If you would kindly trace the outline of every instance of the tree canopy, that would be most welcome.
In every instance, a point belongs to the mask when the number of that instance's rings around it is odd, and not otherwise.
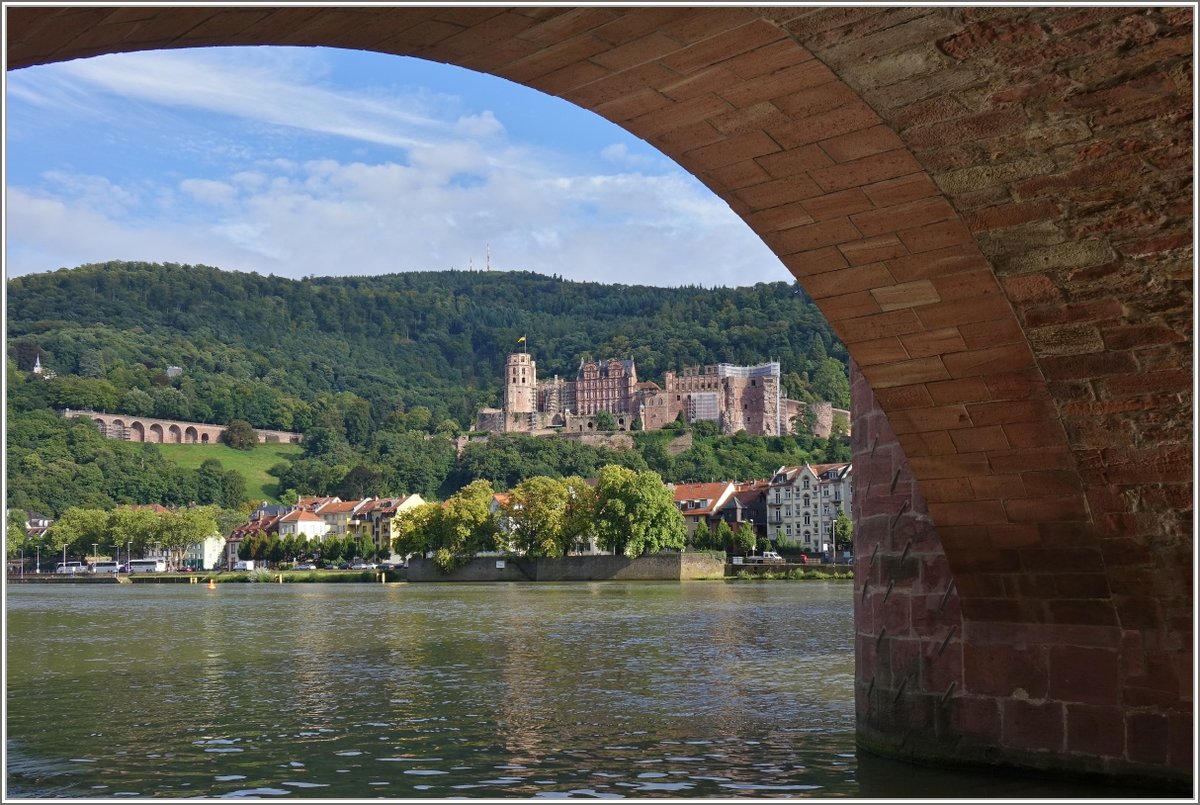
[[[573,376],[582,354],[634,358],[643,381],[693,364],[781,362],[784,384],[792,398],[848,404],[845,349],[803,291],[792,282],[766,283],[747,288],[663,288],[571,282],[525,272],[437,272],[296,280],[190,265],[111,262],[8,279],[7,506],[57,516],[70,507],[109,509],[127,503],[240,505],[247,489],[237,472],[214,464],[185,470],[164,459],[154,446],[103,439],[91,422],[56,418],[53,408],[89,409],[227,425],[226,440],[249,448],[248,426],[303,432],[305,456],[273,468],[280,495],[337,494],[343,497],[419,493],[428,499],[446,499],[477,480],[508,491],[530,477],[595,477],[603,465],[616,464],[677,482],[768,477],[780,464],[849,460],[849,447],[839,420],[835,438],[719,436],[707,423],[695,423],[685,450],[672,443],[687,427],[633,433],[635,450],[614,450],[573,440],[496,435],[458,451],[451,438],[471,428],[476,411],[499,400],[504,361],[519,335],[537,333],[539,376]],[[57,374],[49,379],[30,372],[37,359]]]

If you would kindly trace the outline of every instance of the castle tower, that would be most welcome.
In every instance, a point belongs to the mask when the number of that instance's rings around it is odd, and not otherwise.
[[[522,428],[514,428],[514,420],[528,422],[537,409],[536,378],[536,364],[528,353],[511,353],[506,360],[503,405],[507,430]]]

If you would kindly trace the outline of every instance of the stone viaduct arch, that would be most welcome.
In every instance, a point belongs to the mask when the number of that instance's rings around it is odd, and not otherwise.
[[[85,417],[94,422],[102,435],[111,438],[137,442],[181,444],[215,444],[220,442],[226,426],[199,423],[109,414],[92,411],[73,411],[67,408],[62,415],[69,417]],[[300,443],[301,434],[292,432],[256,429],[259,442]]]
[[[1192,778],[1192,418],[1192,8],[806,8],[256,7],[8,8],[8,68],[128,50],[215,45],[313,45],[366,49],[445,62],[507,78],[588,108],[656,146],[712,189],[767,243],[823,310],[856,361],[855,472],[861,504],[857,535],[858,735],[863,746],[901,756],[1129,774],[1182,784]]]

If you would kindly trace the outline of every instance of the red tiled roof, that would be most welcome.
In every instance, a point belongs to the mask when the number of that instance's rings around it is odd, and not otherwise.
[[[340,499],[335,497],[328,497],[310,496],[308,497],[299,497],[296,504],[297,508],[303,508],[311,510]]]
[[[336,501],[330,502],[322,506],[317,510],[321,515],[353,512],[358,505],[363,502],[360,500],[352,500],[348,501]]]
[[[308,511],[298,509],[290,512],[280,518],[279,522],[293,522],[306,521],[323,522],[323,518]]]
[[[711,514],[717,506],[724,503],[726,494],[731,490],[732,485],[729,481],[722,483],[710,483],[680,484],[675,486],[674,493],[674,500],[677,505],[693,501],[707,501],[706,505],[688,509],[681,509],[685,515],[692,516],[704,514]]]

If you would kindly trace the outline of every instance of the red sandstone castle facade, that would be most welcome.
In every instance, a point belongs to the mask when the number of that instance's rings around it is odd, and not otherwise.
[[[793,421],[806,404],[787,399],[782,390],[778,361],[748,367],[725,364],[685,368],[681,373],[665,372],[663,387],[653,382],[639,382],[633,359],[582,360],[574,381],[558,377],[537,381],[536,363],[526,351],[508,355],[501,409],[487,408],[479,412],[475,429],[493,432],[548,433],[552,432],[585,433],[597,430],[595,416],[602,411],[613,414],[617,431],[633,430],[637,421],[644,430],[658,430],[682,416],[687,422],[712,421],[727,435],[741,431],[754,435],[782,435],[793,432]],[[814,434],[828,437],[835,411],[829,403],[814,403]]]

